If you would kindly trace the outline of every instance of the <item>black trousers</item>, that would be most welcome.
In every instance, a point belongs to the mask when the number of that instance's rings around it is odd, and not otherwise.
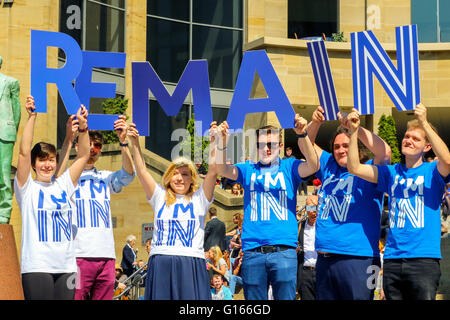
[[[383,289],[387,300],[435,300],[437,290],[441,274],[440,269],[440,264],[439,259],[427,258],[409,258],[405,259],[385,259],[383,267]]]
[[[76,273],[66,273],[58,274],[35,272],[37,273],[26,273],[22,274],[22,283],[25,300],[73,300],[75,293]]]
[[[300,296],[301,300],[316,300],[316,271],[302,266],[299,266],[298,288],[298,292]]]

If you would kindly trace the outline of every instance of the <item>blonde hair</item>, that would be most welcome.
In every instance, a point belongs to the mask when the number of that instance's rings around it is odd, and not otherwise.
[[[418,120],[419,119],[414,119],[407,122],[407,132],[408,130],[421,129],[423,132],[425,137],[425,141],[429,144],[429,140],[423,128],[420,124]],[[430,123],[428,123],[433,130],[437,133],[437,129]]]
[[[212,261],[214,266],[218,266],[219,262],[223,255],[222,256],[222,252],[219,246],[214,246],[209,249],[212,251],[213,251],[213,257],[210,256],[210,258]]]
[[[198,175],[197,170],[192,161],[182,157],[180,157],[171,162],[171,163],[163,175],[162,180],[163,187],[166,189],[166,193],[165,198],[167,206],[173,205],[176,201],[176,197],[175,192],[171,189],[170,185],[170,181],[175,173],[175,170],[181,167],[188,167],[190,171],[192,179],[192,183],[188,191],[185,196],[186,200],[189,201],[193,193],[199,189],[199,185],[197,183],[197,177]]]

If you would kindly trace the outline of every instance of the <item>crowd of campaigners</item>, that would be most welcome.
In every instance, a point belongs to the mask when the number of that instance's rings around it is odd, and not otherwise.
[[[360,126],[358,110],[338,114],[339,126],[330,141],[330,153],[314,143],[324,119],[324,110],[318,106],[309,122],[296,113],[293,127],[303,159],[296,159],[287,147],[285,158],[280,158],[281,130],[273,125],[256,130],[258,160],[232,164],[227,158],[228,123],[210,124],[210,152],[207,170],[185,158],[173,159],[158,184],[147,169],[140,147],[138,129],[121,115],[114,124],[122,154],[122,168],[114,172],[96,169],[95,165],[101,154],[104,139],[99,132],[88,130],[87,109],[83,106],[67,120],[65,140],[59,155],[53,145],[44,142],[32,143],[36,117],[33,97],[28,95],[26,103],[28,118],[21,138],[16,176],[14,181],[16,197],[22,216],[21,271],[25,299],[112,300],[116,289],[125,289],[124,280],[143,267],[145,261],[136,261],[135,237],[130,235],[123,250],[122,265],[116,263],[110,201],[112,193],[119,193],[137,177],[154,214],[154,231],[146,246],[149,256],[146,271],[144,300],[212,300],[232,299],[240,287],[246,300],[295,300],[298,293],[301,300],[372,300],[377,289],[379,299],[396,300],[408,299],[429,300],[435,299],[440,277],[441,208],[446,206],[448,213],[450,157],[448,147],[428,121],[426,107],[419,103],[414,110],[415,119],[409,121],[401,143],[402,163],[390,164],[390,146],[374,133]],[[243,212],[233,215],[234,228],[227,233],[224,223],[217,218],[217,208],[212,206],[216,184],[243,198]],[[297,193],[307,195],[305,208],[298,208]],[[71,147],[76,149],[78,156],[68,165]],[[429,162],[423,156],[432,149],[436,157]],[[314,192],[308,193],[306,183],[313,180]],[[31,168],[37,177],[32,179]]]

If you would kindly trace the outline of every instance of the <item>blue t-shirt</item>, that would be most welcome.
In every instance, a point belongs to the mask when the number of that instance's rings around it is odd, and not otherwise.
[[[379,257],[380,222],[383,197],[383,193],[376,189],[376,185],[349,173],[347,169],[338,165],[332,154],[323,150],[320,160],[320,170],[315,174],[323,182],[319,194],[319,210],[316,223],[316,239],[315,246],[317,251],[348,255],[371,257]],[[368,163],[374,162],[371,159]]]
[[[243,229],[241,239],[243,252],[264,245],[284,245],[296,247],[297,243],[296,195],[299,184],[302,180],[298,173],[298,166],[302,161],[292,158],[289,159],[279,159],[278,165],[269,166],[265,166],[260,163],[253,163],[249,161],[236,164],[239,173],[236,181],[242,185],[244,189],[244,214]]]
[[[437,161],[430,163],[426,162],[415,168],[407,168],[401,164],[385,166],[378,166],[378,189],[389,194],[390,198],[389,210],[390,220],[390,226],[385,249],[384,259],[410,258],[441,258],[440,244],[441,232],[440,207],[445,184],[445,180],[437,170]]]

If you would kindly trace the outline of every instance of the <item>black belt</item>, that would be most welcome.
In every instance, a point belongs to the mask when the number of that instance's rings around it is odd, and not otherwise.
[[[327,258],[331,257],[340,256],[339,254],[330,253],[318,252],[318,255],[322,256],[323,258]]]
[[[315,270],[315,267],[313,266],[303,266],[303,270]]]
[[[262,246],[248,250],[249,251],[259,252],[264,254],[288,250],[289,249],[294,249],[296,248],[284,245],[266,245]]]

